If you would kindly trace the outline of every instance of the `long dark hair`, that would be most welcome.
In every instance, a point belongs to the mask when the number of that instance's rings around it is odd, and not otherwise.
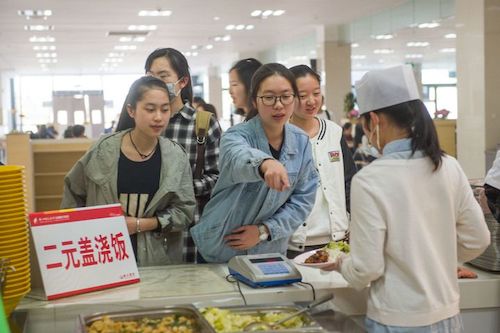
[[[271,76],[276,75],[280,76],[284,78],[289,82],[296,97],[298,96],[298,91],[294,76],[292,72],[284,66],[278,63],[270,63],[261,66],[254,74],[252,78],[251,84],[250,95],[248,106],[249,111],[246,118],[247,122],[258,114],[257,108],[253,105],[257,103],[257,96],[260,86],[264,80]]]
[[[318,82],[319,83],[321,83],[321,79],[320,75],[308,66],[303,64],[301,65],[297,65],[290,68],[290,71],[294,74],[295,78],[296,79],[310,75],[314,77]]]
[[[147,58],[145,64],[145,72],[147,73],[151,70],[152,62],[158,58],[164,57],[168,59],[170,63],[170,65],[176,73],[179,78],[188,78],[188,82],[186,86],[181,90],[181,96],[183,103],[187,103],[192,104],[193,98],[193,92],[191,79],[189,66],[187,60],[183,54],[177,50],[172,48],[163,48],[154,50]]]
[[[421,100],[414,100],[372,111],[378,114],[382,113],[388,117],[396,126],[407,131],[411,140],[412,156],[417,150],[421,150],[425,156],[429,157],[434,165],[434,171],[438,170],[442,162],[442,158],[444,154],[440,147],[436,130],[433,122],[424,104]],[[370,120],[369,112],[362,115],[369,126]]]
[[[235,70],[239,79],[243,85],[248,98],[250,94],[251,83],[252,77],[257,70],[263,64],[255,58],[247,58],[238,61],[230,68],[229,72]]]
[[[165,83],[161,80],[151,76],[144,76],[134,81],[130,88],[120,115],[118,123],[116,127],[116,131],[119,131],[136,127],[135,126],[135,122],[133,118],[129,116],[126,105],[130,105],[135,110],[138,101],[141,101],[145,92],[151,89],[160,89],[164,90],[168,97],[168,91]]]

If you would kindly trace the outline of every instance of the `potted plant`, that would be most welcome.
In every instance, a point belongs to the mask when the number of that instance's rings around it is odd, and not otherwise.
[[[356,98],[352,92],[348,92],[350,93],[347,93],[344,99],[344,111],[346,115],[347,118],[350,119],[357,118],[359,114],[359,111],[355,109],[356,99]]]

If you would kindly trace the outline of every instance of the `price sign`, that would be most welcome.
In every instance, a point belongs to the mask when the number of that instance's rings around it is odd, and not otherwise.
[[[109,205],[33,213],[29,217],[36,252],[40,267],[44,288],[48,300],[139,282],[139,275],[130,239],[120,204]]]

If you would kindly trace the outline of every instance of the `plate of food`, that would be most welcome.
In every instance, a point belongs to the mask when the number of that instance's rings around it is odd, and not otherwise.
[[[311,267],[318,268],[322,268],[334,263],[341,254],[348,254],[350,250],[349,244],[343,241],[333,242],[333,241],[328,243],[325,247],[319,249],[306,252],[296,256],[293,260],[296,264]]]

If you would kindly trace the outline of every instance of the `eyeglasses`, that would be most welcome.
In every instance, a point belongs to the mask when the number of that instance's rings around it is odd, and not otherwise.
[[[278,99],[283,105],[287,105],[291,104],[294,100],[295,96],[295,94],[285,94],[287,95],[276,96],[272,95],[268,95],[258,96],[256,97],[261,99],[263,104],[267,106],[273,106],[277,103]]]

